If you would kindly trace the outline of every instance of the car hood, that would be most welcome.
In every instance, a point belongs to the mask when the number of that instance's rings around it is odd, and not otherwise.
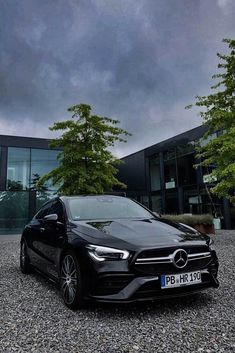
[[[154,219],[141,219],[127,220],[123,219],[98,221],[84,221],[74,222],[76,226],[75,232],[79,232],[89,242],[99,245],[113,246],[118,248],[123,247],[128,250],[142,248],[152,248],[156,247],[184,245],[188,244],[197,245],[202,245],[210,238],[196,231],[188,229],[182,225],[168,221],[152,218]]]

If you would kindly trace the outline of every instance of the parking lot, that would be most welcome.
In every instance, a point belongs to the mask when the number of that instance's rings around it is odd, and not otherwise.
[[[190,297],[160,302],[125,305],[118,305],[92,304],[87,308],[77,312],[67,309],[63,304],[58,290],[54,285],[37,274],[24,276],[19,269],[19,241],[15,239],[9,240],[5,237],[0,243],[0,352],[41,352],[46,353],[53,352],[103,352],[108,353],[121,352],[165,352],[201,352],[205,353],[216,352],[235,352],[235,231],[219,231],[215,237],[215,242],[220,262],[219,276],[220,286],[217,290],[211,289],[204,292]]]

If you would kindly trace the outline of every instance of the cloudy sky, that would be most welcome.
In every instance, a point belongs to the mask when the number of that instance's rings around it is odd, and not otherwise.
[[[226,52],[226,46],[221,43],[222,37],[235,38],[235,0],[0,0],[0,134],[42,137],[54,137],[53,133],[47,130],[54,121],[68,118],[67,107],[77,103],[90,103],[95,113],[119,119],[122,127],[134,134],[126,144],[117,146],[115,152],[120,156],[128,154],[199,125],[201,121],[195,110],[190,112],[184,109],[185,105],[193,102],[195,96],[209,93],[209,88],[212,83],[211,77],[216,71],[218,61],[216,55],[217,51]]]

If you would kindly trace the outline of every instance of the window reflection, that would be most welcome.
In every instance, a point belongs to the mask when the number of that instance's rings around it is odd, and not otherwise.
[[[197,175],[195,167],[194,169],[195,159],[193,154],[189,154],[184,156],[179,157],[177,161],[178,169],[178,177],[179,185],[187,185],[196,184],[197,180]]]
[[[168,189],[175,188],[176,186],[176,178],[177,180],[176,173],[176,162],[175,149],[170,149],[164,153],[164,165],[165,183],[165,188]]]
[[[58,163],[57,158],[59,151],[52,150],[36,149],[32,149],[31,152],[31,179],[30,183],[31,188],[34,188],[39,178],[46,174],[57,167]],[[51,181],[50,180],[46,182],[44,186],[45,190],[55,190],[55,186],[53,186]]]
[[[160,178],[160,167],[159,156],[155,156],[154,158],[150,159],[150,171],[151,189],[153,191],[159,190],[161,189]]]
[[[8,150],[8,157],[7,180],[7,189],[12,191],[17,190],[27,190],[29,186],[30,170],[30,149],[24,148],[15,148],[9,147]]]
[[[57,167],[58,165],[57,157],[59,152],[55,150],[41,149],[17,148],[9,147],[8,150],[7,178],[7,190],[13,191],[26,190],[36,190],[36,185],[40,177],[41,177]],[[43,191],[50,190],[56,190],[56,187],[52,185],[52,181],[49,181],[44,184]]]
[[[151,197],[152,205],[152,211],[154,211],[160,214],[161,212],[162,214],[162,199],[160,194],[158,195],[154,195]]]
[[[166,214],[177,214],[179,210],[178,209],[178,196],[177,191],[173,190],[167,190],[166,193]]]

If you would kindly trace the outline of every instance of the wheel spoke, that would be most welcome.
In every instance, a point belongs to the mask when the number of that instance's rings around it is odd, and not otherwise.
[[[61,272],[62,271],[65,276],[67,273],[65,269],[65,264],[63,263],[62,268]]]
[[[73,287],[69,286],[69,297],[71,302],[74,298],[75,294],[75,289]]]
[[[69,273],[69,260],[67,255],[65,262],[65,265],[66,273]]]
[[[74,267],[73,272],[72,270],[70,274],[71,278],[75,273],[76,275],[76,269]]]
[[[66,285],[67,287],[67,282],[65,280],[62,285],[62,289],[66,290],[65,289]]]
[[[70,276],[73,271],[74,269],[75,271],[75,266],[72,258],[70,256],[69,259],[69,270]]]
[[[65,289],[64,293],[66,301],[69,302],[69,293],[67,283]]]

